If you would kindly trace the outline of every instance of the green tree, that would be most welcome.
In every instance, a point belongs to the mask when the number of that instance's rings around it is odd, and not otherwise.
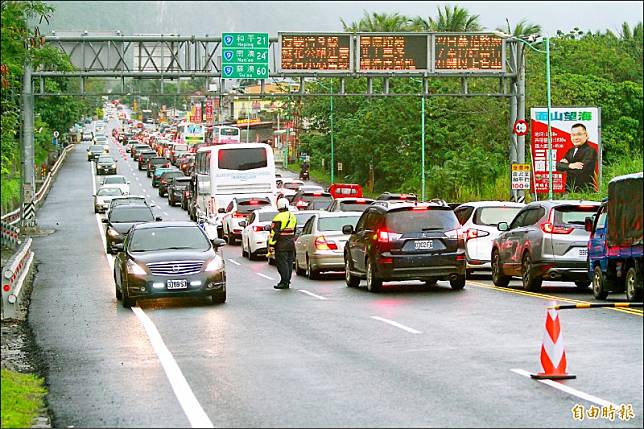
[[[473,15],[466,9],[456,5],[452,6],[446,5],[441,9],[438,5],[438,16],[425,18],[419,16],[412,20],[412,26],[417,31],[453,32],[469,32],[480,31],[484,28],[479,24],[479,15]]]
[[[356,22],[355,21],[348,25],[343,19],[340,20],[345,32],[401,32],[410,30],[410,19],[397,13],[378,13],[374,12],[370,14],[364,11],[364,16]]]
[[[509,21],[506,17],[506,27],[497,27],[496,30],[499,31],[504,32],[513,36],[518,37],[534,35],[541,33],[541,25],[531,23],[524,19],[521,20],[512,28]]]

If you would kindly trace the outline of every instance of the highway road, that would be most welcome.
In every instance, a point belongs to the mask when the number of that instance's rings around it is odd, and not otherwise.
[[[131,309],[123,309],[115,297],[112,275],[113,256],[106,255],[100,216],[93,213],[92,196],[95,178],[83,145],[76,146],[65,162],[37,219],[40,229],[52,232],[34,239],[38,264],[29,317],[37,341],[49,365],[49,404],[58,427],[555,427],[643,427],[643,332],[642,311],[622,309],[563,310],[559,313],[569,369],[578,378],[561,382],[538,382],[525,375],[540,370],[539,357],[547,306],[552,302],[594,302],[590,290],[580,291],[572,284],[545,282],[540,293],[523,292],[517,279],[507,288],[495,288],[488,274],[469,279],[463,291],[453,291],[445,281],[432,288],[414,282],[387,284],[380,295],[367,292],[364,281],[359,289],[346,287],[342,273],[329,275],[315,282],[295,275],[291,290],[273,290],[279,274],[265,262],[243,259],[239,245],[225,246],[228,298],[225,304],[212,306],[199,299],[171,299],[143,301]],[[118,158],[118,173],[130,178],[132,194],[143,194],[159,205],[154,210],[165,220],[187,220],[187,213],[160,198],[144,173],[111,142],[111,153]],[[572,410],[577,406],[617,407],[612,421],[607,417],[575,419]],[[634,417],[621,420],[619,406],[632,405]],[[610,295],[611,300],[624,300],[624,295]]]

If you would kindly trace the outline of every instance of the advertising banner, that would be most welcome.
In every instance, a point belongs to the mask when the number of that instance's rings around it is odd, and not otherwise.
[[[205,119],[206,125],[213,125],[214,123],[214,118],[213,114],[214,110],[213,105],[213,100],[211,99],[207,99],[205,103]]]
[[[600,139],[601,115],[601,109],[596,107],[556,107],[550,109],[551,141],[551,154],[547,157],[548,139],[548,122],[547,107],[531,108],[531,147],[534,187],[536,193],[549,193],[549,170],[548,161],[552,162],[552,171],[553,193],[577,192],[583,190],[598,191],[598,187],[601,165],[601,143]]]
[[[195,106],[195,117],[193,122],[196,123],[201,123],[202,121],[202,107],[201,102],[198,102]]]

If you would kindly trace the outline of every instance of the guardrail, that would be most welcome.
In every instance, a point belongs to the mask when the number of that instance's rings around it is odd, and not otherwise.
[[[2,274],[2,319],[15,319],[18,313],[22,297],[21,295],[26,278],[30,270],[34,257],[34,253],[31,249],[32,239],[28,238],[11,258],[7,262]]]
[[[42,202],[49,189],[53,179],[57,173],[57,172],[67,155],[74,147],[74,145],[68,145],[63,151],[46,177],[40,188],[36,193],[33,201],[25,204],[25,208],[33,207],[35,210]],[[4,215],[0,218],[2,222],[10,225],[14,225],[20,222],[20,208],[19,208]],[[35,217],[35,212],[33,214]]]
[[[14,248],[14,249],[21,244],[21,240],[19,238],[20,229],[10,224],[4,222],[0,222],[0,230],[1,242],[2,246]]]

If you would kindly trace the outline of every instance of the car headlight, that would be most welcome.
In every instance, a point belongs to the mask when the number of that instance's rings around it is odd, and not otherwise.
[[[127,265],[127,269],[128,273],[135,275],[145,275],[147,274],[144,268],[141,267],[141,266],[134,262],[130,260],[129,259],[126,265]]]
[[[113,237],[118,237],[121,235],[116,230],[110,227],[109,227],[107,231],[108,235],[112,236]]]
[[[206,272],[211,272],[218,271],[224,268],[224,263],[222,258],[218,256],[217,256],[209,262],[205,269]]]
[[[111,168],[116,168],[116,166],[117,165],[113,164],[112,163]]]

